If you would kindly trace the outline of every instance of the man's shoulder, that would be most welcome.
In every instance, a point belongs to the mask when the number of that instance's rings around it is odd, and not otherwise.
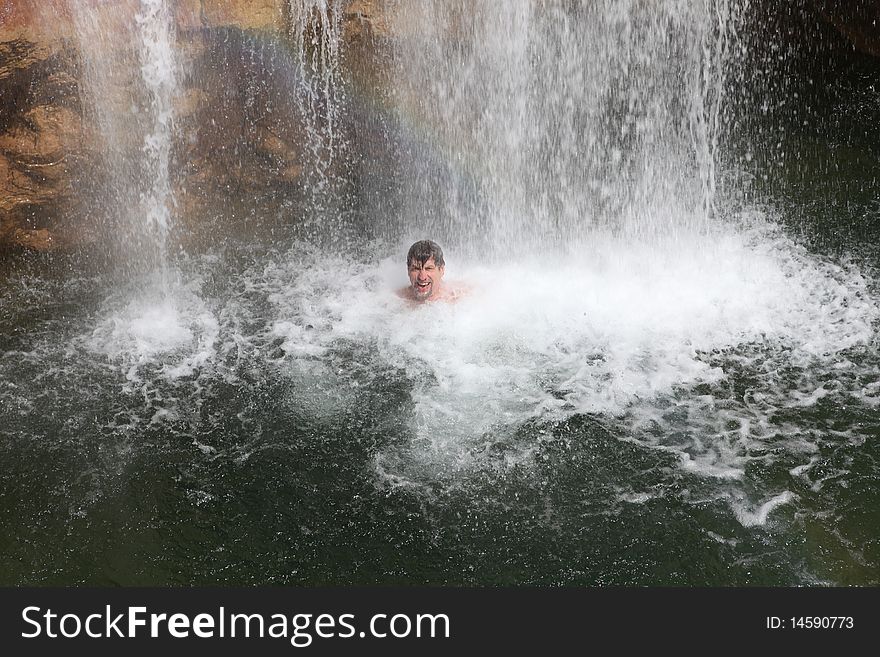
[[[452,284],[444,284],[439,293],[431,298],[424,301],[430,303],[442,301],[445,302],[455,302],[470,294],[473,288],[470,285],[458,283]],[[411,287],[408,286],[395,290],[395,295],[400,298],[418,305],[419,301],[414,298]]]
[[[445,297],[452,301],[455,301],[463,297],[467,296],[472,292],[473,288],[472,286],[464,283],[455,283],[447,286],[445,290]]]

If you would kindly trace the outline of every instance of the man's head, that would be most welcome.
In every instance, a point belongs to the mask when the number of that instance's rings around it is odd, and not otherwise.
[[[426,301],[433,298],[439,298],[441,291],[441,281],[445,272],[445,263],[442,250],[438,244],[429,240],[422,240],[414,243],[410,248],[407,255],[407,263],[411,294],[414,299],[420,301]]]

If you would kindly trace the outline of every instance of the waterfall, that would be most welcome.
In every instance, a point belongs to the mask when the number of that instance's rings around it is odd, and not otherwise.
[[[117,268],[88,259],[99,250],[34,257],[9,251],[0,258],[0,493],[3,499],[0,583],[6,586],[404,586],[877,586],[880,582],[877,511],[880,506],[880,203],[877,198],[877,60],[857,61],[850,43],[811,30],[786,35],[806,10],[750,0],[356,0],[33,0],[1,3],[0,58],[5,122],[0,128],[0,168],[20,190],[0,210],[0,230],[89,228]],[[446,252],[443,284],[462,294],[418,304],[403,298],[406,248],[418,238],[436,239]],[[55,52],[19,42],[19,16],[41,18],[40,32],[61,4],[74,16],[80,58],[68,58],[67,22]],[[51,183],[26,205],[21,173]],[[83,207],[95,222],[80,226]]]
[[[418,228],[466,250],[470,244],[502,253],[562,247],[583,242],[598,228],[630,237],[699,229],[713,214],[716,190],[716,161],[723,116],[722,86],[733,17],[728,0],[671,0],[657,3],[638,0],[469,2],[458,0],[395,3],[392,24],[396,44],[394,81],[399,128],[405,134],[402,225]]]
[[[346,96],[341,59],[342,29],[341,24],[342,0],[288,0],[288,29],[301,79],[296,95],[296,101],[304,122],[305,138],[304,148],[309,155],[310,165],[307,170],[306,186],[310,191],[312,210],[323,218],[334,208],[334,197],[338,191],[338,180],[331,170],[345,146],[345,139],[341,130],[342,115]]]
[[[145,87],[149,94],[148,115],[148,133],[144,136],[141,151],[144,157],[146,172],[145,188],[141,190],[141,206],[149,228],[156,240],[156,245],[161,253],[165,253],[173,199],[169,171],[173,133],[173,101],[176,91],[177,66],[172,45],[172,27],[171,18],[165,0],[141,0],[140,10],[135,17],[140,37],[141,75]]]
[[[97,129],[100,151],[100,164],[97,179],[85,181],[85,192],[95,207],[94,214],[103,214],[100,229],[106,234],[108,247],[132,279],[158,273],[167,287],[167,244],[174,201],[169,168],[174,134],[173,101],[177,93],[178,65],[173,45],[173,22],[167,0],[140,0],[136,7],[124,4],[96,3],[80,0],[71,5],[76,25],[81,62],[81,95],[85,112]]]

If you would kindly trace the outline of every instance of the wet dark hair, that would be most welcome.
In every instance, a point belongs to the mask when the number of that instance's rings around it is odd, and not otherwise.
[[[433,258],[437,267],[444,267],[445,265],[442,249],[438,244],[430,240],[422,240],[414,243],[410,248],[407,254],[407,266],[409,267],[413,262],[417,262],[422,265],[429,259]]]

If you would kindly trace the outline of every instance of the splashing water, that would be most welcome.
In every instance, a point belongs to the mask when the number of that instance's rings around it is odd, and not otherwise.
[[[313,212],[322,216],[334,209],[332,195],[339,192],[330,169],[346,146],[341,127],[342,116],[346,93],[341,60],[342,36],[341,22],[343,3],[339,0],[288,0],[290,23],[289,31],[302,80],[298,88],[297,101],[305,121],[306,139],[305,147],[311,157],[311,165],[306,173],[312,197]]]
[[[809,252],[780,226],[778,209],[735,208],[721,196],[725,64],[734,49],[737,2],[466,2],[393,2],[395,140],[401,151],[400,214],[376,219],[377,239],[340,256],[277,232],[269,242],[226,243],[215,253],[178,256],[180,283],[156,294],[162,274],[154,269],[146,285],[68,280],[59,287],[22,276],[4,286],[0,303],[10,311],[0,371],[11,467],[1,482],[62,502],[57,528],[24,518],[12,530],[84,540],[83,555],[107,539],[100,517],[139,517],[116,531],[142,551],[149,581],[409,581],[760,583],[876,582],[878,558],[859,523],[875,508],[873,448],[880,398],[877,278],[866,264]],[[327,143],[339,144],[345,84],[339,65],[339,3],[290,1],[291,30],[310,76],[301,91],[314,157],[331,168]],[[174,88],[161,54],[170,38],[157,3],[144,1],[138,16],[140,106],[151,107],[136,139],[119,150],[120,172],[131,170],[131,152],[167,174]],[[409,306],[394,294],[406,281],[403,257],[410,240],[428,236],[446,246],[447,281],[466,283],[472,291],[457,302]],[[113,185],[154,208],[149,224],[166,227],[169,198],[161,182],[128,187],[122,174]],[[31,463],[52,453],[51,486],[31,483]],[[94,99],[113,76],[96,70],[90,76]],[[104,576],[107,568],[84,561],[82,581]],[[108,138],[120,115],[104,107]],[[14,570],[25,580],[42,566]],[[36,501],[32,517],[46,516]]]
[[[866,280],[855,270],[816,260],[766,223],[752,221],[750,226],[714,231],[713,248],[707,249],[701,232],[689,243],[679,239],[658,251],[625,243],[619,236],[597,233],[593,248],[579,261],[548,261],[541,257],[488,267],[479,261],[456,266],[456,274],[477,284],[473,295],[453,305],[437,304],[409,310],[390,293],[404,266],[385,260],[361,288],[357,262],[319,261],[274,272],[290,286],[267,282],[280,319],[270,325],[293,369],[319,387],[358,389],[360,373],[378,364],[403,372],[412,386],[413,412],[404,462],[398,447],[382,454],[416,478],[481,462],[485,444],[509,439],[511,429],[532,422],[551,426],[579,414],[601,417],[641,445],[674,454],[686,469],[712,478],[740,480],[749,461],[768,458],[767,447],[790,429],[793,453],[810,455],[820,434],[774,424],[784,409],[813,403],[827,395],[851,395],[872,407],[878,403],[874,364],[850,381],[832,386],[823,378],[836,371],[859,369],[849,352],[871,342],[879,314]],[[730,397],[730,387],[743,370],[766,379],[740,398]],[[342,412],[352,400],[346,395],[337,398],[342,407],[308,404],[320,413]],[[516,458],[528,461],[539,443],[525,443]]]
[[[448,2],[399,3],[393,26],[399,43],[395,87],[401,128],[413,137],[404,184],[404,230],[427,232],[475,256],[473,244],[485,253],[561,250],[590,241],[593,229],[613,229],[644,240],[703,225],[715,202],[715,157],[718,146],[724,72],[735,15],[726,0],[665,3],[617,2],[573,3],[520,1],[503,4]]]
[[[172,14],[164,0],[141,0],[136,11],[125,5],[76,1],[71,6],[76,26],[83,71],[81,88],[85,107],[97,126],[102,147],[103,167],[98,180],[85,181],[84,186],[97,214],[104,213],[103,227],[122,270],[128,270],[128,277],[150,276],[152,272],[167,270],[167,242],[174,203],[170,172],[171,153],[174,134],[173,103],[178,93],[179,64],[175,50]],[[166,287],[170,284],[167,272],[160,283]]]
[[[173,199],[169,171],[173,133],[173,101],[177,91],[177,64],[173,46],[171,14],[163,0],[141,0],[141,11],[135,17],[140,36],[141,54],[141,76],[150,95],[151,130],[144,138],[142,152],[146,162],[149,188],[141,193],[142,208],[158,242],[157,247],[161,253],[165,253]]]

